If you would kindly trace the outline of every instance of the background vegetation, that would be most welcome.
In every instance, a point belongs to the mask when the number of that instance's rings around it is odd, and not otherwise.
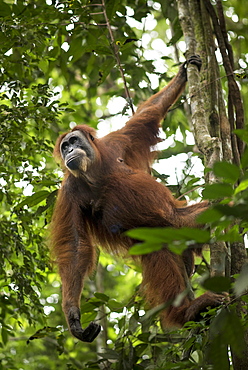
[[[141,280],[140,269],[127,261],[123,262],[101,253],[97,274],[88,281],[84,294],[87,301],[82,302],[82,323],[98,318],[105,329],[100,338],[91,344],[80,343],[68,334],[61,308],[60,282],[49,256],[47,237],[53,207],[62,174],[52,157],[53,146],[58,134],[80,123],[88,124],[99,129],[100,136],[123,124],[132,113],[126,96],[122,70],[134,106],[164,86],[177,72],[179,63],[185,60],[183,53],[193,46],[184,42],[186,13],[178,17],[177,6],[183,10],[183,1],[108,0],[105,9],[99,1],[72,0],[66,1],[46,0],[0,0],[1,40],[0,63],[0,108],[1,112],[0,141],[0,194],[1,206],[0,239],[1,246],[0,281],[0,369],[159,369],[248,369],[247,325],[247,266],[243,238],[247,230],[248,210],[247,150],[243,147],[238,153],[231,152],[229,157],[219,156],[213,172],[209,172],[210,163],[204,150],[196,150],[191,132],[196,123],[191,118],[189,95],[184,96],[163,122],[163,128],[167,139],[161,148],[160,163],[155,165],[154,174],[162,181],[167,180],[177,197],[187,193],[186,198],[192,200],[199,199],[199,186],[203,186],[205,175],[214,181],[205,188],[203,196],[214,201],[225,198],[203,217],[202,221],[211,225],[212,232],[204,234],[203,240],[196,234],[177,235],[177,248],[182,249],[193,241],[211,242],[212,256],[209,260],[209,251],[205,252],[205,261],[198,260],[197,272],[193,279],[193,285],[198,295],[204,288],[216,291],[230,290],[235,293],[230,302],[221,309],[209,311],[199,324],[191,323],[187,328],[168,333],[162,333],[153,310],[144,315],[144,304],[135,290]],[[228,38],[233,52],[233,64],[231,72],[242,95],[247,114],[247,77],[248,49],[246,0],[229,0],[215,3],[213,8],[220,23],[219,5],[223,6]],[[229,96],[233,94],[218,43],[214,40],[217,63],[213,69],[217,71],[213,81],[221,82],[220,93],[228,109],[229,125],[246,144],[248,140],[247,128],[236,123],[240,108],[232,116],[231,107],[237,108]],[[204,61],[201,83],[207,80],[209,51],[200,53]],[[193,12],[200,3],[199,14],[204,15],[203,2],[189,1],[189,11]],[[103,13],[104,8],[114,36],[113,42]],[[199,38],[204,32],[196,28],[196,37],[199,53]],[[217,33],[216,29],[208,35],[208,40]],[[213,276],[209,279],[209,261]],[[153,244],[158,241],[153,233]],[[164,241],[170,237],[164,232]],[[199,139],[193,129],[199,147]],[[225,111],[224,106],[217,113]],[[172,240],[170,247],[176,247]],[[211,137],[219,136],[212,132]]]

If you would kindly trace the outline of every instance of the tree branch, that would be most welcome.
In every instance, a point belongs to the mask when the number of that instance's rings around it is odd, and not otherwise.
[[[115,42],[114,36],[112,31],[111,27],[107,14],[106,9],[105,0],[102,0],[102,5],[104,17],[106,21],[106,23],[110,37],[111,42],[111,46],[114,52],[114,53],[117,63],[124,85],[125,92],[126,96],[126,98],[131,109],[133,114],[135,113],[134,110],[131,97],[127,86],[126,80],[123,69],[121,63],[119,52],[119,49]]]
[[[196,143],[199,149],[205,155],[207,167],[212,167],[213,163],[222,159],[222,150],[220,141],[218,137],[211,137],[208,127],[208,121],[205,109],[203,95],[200,83],[200,76],[196,67],[190,64],[187,71],[188,73],[188,79],[189,93],[191,101],[192,117],[192,121]],[[192,16],[189,9],[190,1],[186,0],[177,0],[179,17],[185,40],[186,46],[186,58],[197,53],[197,45],[195,37],[194,28],[192,21]],[[212,171],[209,175],[209,182],[215,182],[216,180]]]
[[[221,0],[217,0],[218,5],[218,9],[219,19],[217,16],[214,8],[210,1],[211,0],[205,0],[204,3],[208,12],[209,12],[211,18],[223,61],[223,65],[228,79],[228,86],[229,90],[228,99],[228,111],[230,124],[232,129],[236,128],[240,129],[244,128],[244,112],[243,105],[239,88],[237,83],[234,77],[233,70],[233,57],[232,53],[231,48],[228,41],[225,24],[222,5],[220,1]],[[243,152],[244,146],[242,140],[233,135],[232,139],[237,141],[238,150],[240,156]],[[235,161],[238,165],[240,162],[239,158],[235,158]],[[235,123],[234,111],[235,110],[236,121]],[[235,141],[233,144],[235,149]]]

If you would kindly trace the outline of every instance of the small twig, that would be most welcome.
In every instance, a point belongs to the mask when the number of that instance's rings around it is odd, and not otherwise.
[[[101,7],[103,5],[101,4],[89,4],[82,6],[82,9],[85,8],[92,6],[94,7],[97,6]]]
[[[89,15],[93,16],[96,15],[100,15],[104,14],[102,11],[100,12],[89,13]]]
[[[179,200],[184,197],[184,196],[189,194],[198,189],[203,187],[203,185],[199,185],[195,187],[180,195],[177,199],[178,200]]]
[[[128,104],[129,104],[133,114],[135,113],[134,110],[131,97],[130,96],[126,81],[126,80],[123,69],[121,65],[120,57],[119,52],[118,46],[116,45],[114,37],[108,17],[106,11],[105,0],[102,0],[103,13],[105,18],[107,27],[109,32],[111,43],[114,53],[121,75],[124,85],[125,93],[127,98]]]

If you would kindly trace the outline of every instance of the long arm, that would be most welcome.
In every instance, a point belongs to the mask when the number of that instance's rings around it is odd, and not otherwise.
[[[160,91],[151,97],[144,103],[139,107],[137,111],[132,118],[128,121],[126,125],[123,129],[123,133],[131,136],[137,140],[144,137],[146,139],[150,141],[149,145],[154,145],[157,141],[157,136],[160,122],[165,116],[169,109],[175,102],[184,90],[186,83],[187,79],[186,64],[183,64],[180,68],[176,76],[171,80],[169,84]],[[141,136],[137,136],[140,132]]]
[[[150,163],[153,159],[151,156],[150,147],[156,145],[160,140],[158,136],[159,132],[159,126],[161,121],[166,115],[170,107],[174,104],[185,88],[187,80],[187,72],[186,68],[189,63],[196,65],[200,70],[201,64],[201,59],[197,56],[193,56],[181,66],[178,73],[170,82],[167,86],[147,100],[147,101],[140,106],[134,116],[128,121],[126,125],[120,132],[129,138],[131,144],[127,148],[125,160],[127,164],[131,165],[133,167],[143,168],[150,165]],[[138,158],[134,158],[134,152],[137,157]]]
[[[186,85],[187,79],[186,63],[184,63],[180,68],[176,76],[171,80],[167,86],[166,86],[160,91],[152,96],[143,104],[139,107],[136,113],[136,119],[142,119],[142,117],[145,121],[147,117],[154,117],[157,121],[161,121],[164,117],[168,111],[170,107],[174,104],[184,90]],[[129,125],[132,124],[132,118],[128,123]]]
[[[200,71],[201,64],[201,60],[199,56],[191,56],[188,61],[182,64],[176,76],[171,80],[169,84],[160,91],[151,97],[142,105],[138,109],[134,116],[127,122],[127,126],[130,126],[138,119],[140,123],[144,123],[152,117],[159,123],[165,116],[169,109],[176,101],[183,91],[185,87],[187,80],[187,64],[193,64],[197,66]]]
[[[64,196],[62,187],[59,194],[52,222],[52,245],[62,282],[62,307],[71,333],[80,340],[88,342],[92,342],[101,330],[100,326],[92,322],[86,329],[82,329],[80,322],[80,299],[83,286],[84,278],[91,272],[94,267],[95,261],[95,250],[92,246],[87,236],[82,234],[82,222],[80,219],[80,209],[72,211],[70,198]]]

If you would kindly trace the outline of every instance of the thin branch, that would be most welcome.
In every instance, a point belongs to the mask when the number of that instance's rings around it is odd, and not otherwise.
[[[102,0],[103,13],[105,18],[111,41],[111,45],[113,49],[116,60],[118,65],[124,85],[125,93],[127,98],[128,104],[129,104],[133,114],[135,113],[134,110],[131,97],[130,96],[126,81],[126,80],[123,69],[121,63],[119,52],[119,49],[115,42],[114,36],[112,31],[111,27],[107,14],[106,9],[105,0]]]
[[[234,60],[233,51],[231,46],[228,40],[228,37],[226,27],[225,18],[224,16],[222,4],[220,0],[217,0],[216,5],[219,21],[220,28],[223,36],[230,61],[232,67],[234,70]]]

